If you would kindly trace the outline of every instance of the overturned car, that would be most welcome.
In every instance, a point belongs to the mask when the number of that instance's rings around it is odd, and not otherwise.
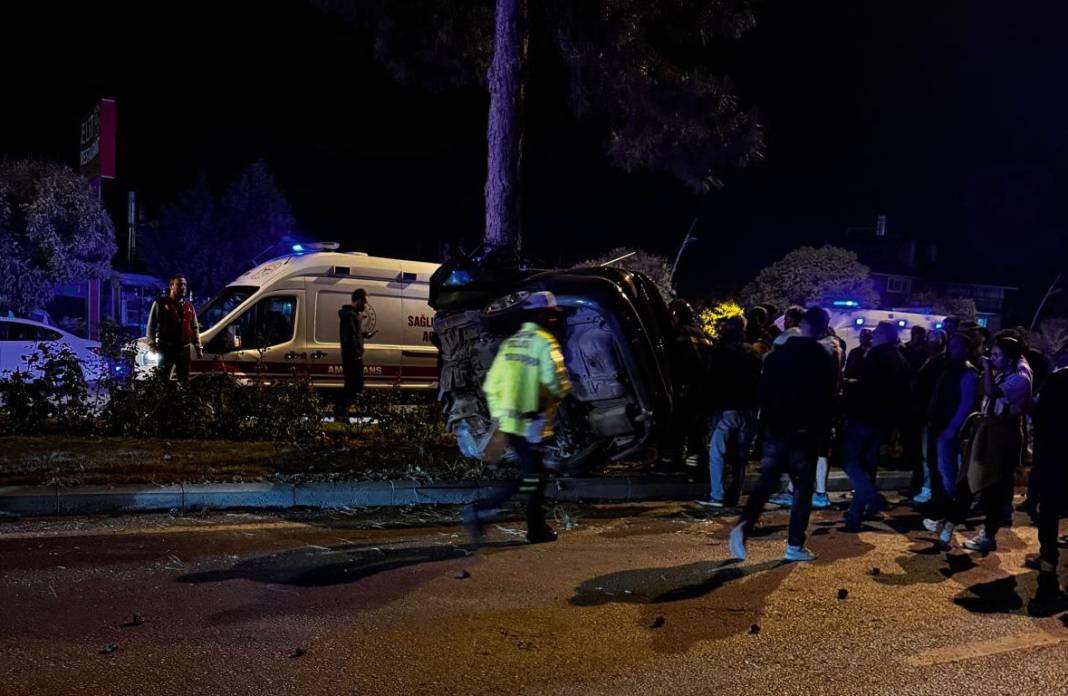
[[[433,329],[440,349],[440,388],[446,403],[447,422],[465,456],[481,458],[495,431],[495,423],[489,417],[481,386],[501,342],[517,329],[521,321],[519,308],[528,293],[550,290],[567,315],[559,336],[572,385],[571,394],[559,405],[553,438],[546,443],[545,464],[558,470],[577,470],[602,460],[647,456],[665,446],[672,430],[678,375],[673,375],[670,357],[675,336],[668,310],[651,280],[640,274],[607,267],[546,271],[521,268],[507,250],[498,250],[482,258],[464,257],[445,262],[431,277],[429,303],[436,312]]]

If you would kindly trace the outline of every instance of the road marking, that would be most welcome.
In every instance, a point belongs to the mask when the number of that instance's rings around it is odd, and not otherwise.
[[[1052,645],[1065,641],[1068,635],[1057,635],[1042,631],[1033,631],[1003,637],[926,650],[909,657],[905,660],[912,666],[923,667],[979,658],[994,655]]]
[[[0,535],[0,540],[35,539],[138,535],[195,533],[240,532],[279,529],[298,529],[307,528],[311,526],[303,523],[287,521],[263,522],[262,523],[191,526],[172,526],[162,527],[113,529],[101,528],[90,530],[70,530],[27,532],[14,532]]]

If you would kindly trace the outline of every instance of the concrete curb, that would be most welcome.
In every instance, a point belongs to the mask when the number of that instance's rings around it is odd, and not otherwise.
[[[114,514],[142,512],[241,509],[336,508],[467,504],[503,489],[508,485],[501,482],[462,481],[430,484],[401,480],[397,481],[365,481],[313,482],[293,484],[258,483],[210,484],[180,484],[168,486],[132,486],[63,488],[58,486],[18,486],[0,487],[0,512],[23,516]],[[707,497],[708,485],[685,480],[681,477],[621,476],[617,477],[550,479],[546,491],[547,499],[567,502],[590,501],[685,500]],[[887,471],[880,473],[877,484],[881,490],[897,490],[907,487],[911,478],[908,472]],[[851,489],[844,472],[835,471],[831,475],[827,486],[832,493]],[[747,491],[755,482],[755,476],[747,479]]]

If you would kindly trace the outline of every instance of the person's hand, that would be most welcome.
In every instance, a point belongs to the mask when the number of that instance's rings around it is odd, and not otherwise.
[[[985,371],[990,371],[992,368],[992,362],[989,356],[981,355],[979,359],[982,366]]]

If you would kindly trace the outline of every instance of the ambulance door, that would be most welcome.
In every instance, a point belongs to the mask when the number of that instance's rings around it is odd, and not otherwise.
[[[313,323],[308,332],[309,365],[317,385],[341,388],[344,380],[341,357],[339,309],[343,306],[351,303],[351,292],[362,287],[367,293],[368,303],[364,313],[364,330],[374,334],[365,340],[364,375],[366,386],[391,386],[400,378],[401,350],[400,316],[402,311],[402,295],[400,289],[390,280],[359,273],[359,268],[353,268],[350,276],[316,278],[308,283],[308,293],[315,301]]]
[[[302,321],[302,290],[274,290],[262,296],[216,334],[205,347],[206,357],[212,356],[207,369],[226,371],[243,380],[263,379],[268,382],[293,378],[306,372],[308,354],[298,335],[298,322]]]
[[[430,273],[414,265],[405,267],[401,279],[404,286],[403,295],[404,317],[404,345],[402,353],[402,370],[404,386],[411,388],[430,388],[436,385],[438,378],[438,351],[433,341],[433,323],[434,311],[428,304]]]

